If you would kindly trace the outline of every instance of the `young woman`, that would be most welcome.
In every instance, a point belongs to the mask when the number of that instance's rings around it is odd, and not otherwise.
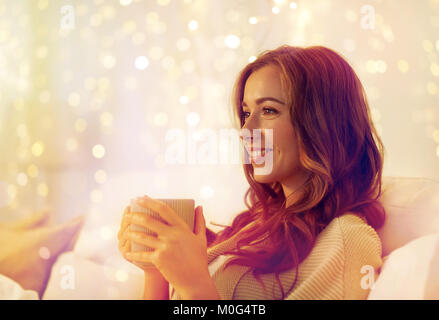
[[[384,225],[385,213],[380,201],[384,148],[373,124],[366,96],[360,81],[351,67],[341,55],[330,49],[320,46],[302,48],[284,45],[274,50],[264,52],[240,72],[234,88],[234,112],[239,130],[249,132],[259,129],[260,135],[243,135],[242,139],[252,162],[244,164],[244,171],[250,186],[244,198],[247,209],[235,217],[232,224],[217,234],[206,228],[201,208],[196,207],[196,229],[194,234],[170,208],[148,197],[138,199],[146,206],[159,212],[168,224],[152,220],[126,209],[119,234],[119,248],[125,258],[132,262],[152,262],[156,268],[145,270],[145,299],[169,299],[168,290],[171,284],[170,299],[366,299],[382,264],[380,240],[375,230]],[[130,223],[146,226],[157,233],[157,237],[151,237],[126,231]],[[129,239],[154,248],[152,252],[130,253]],[[270,161],[271,170],[262,174],[259,169]],[[273,142],[264,150],[266,139]]]

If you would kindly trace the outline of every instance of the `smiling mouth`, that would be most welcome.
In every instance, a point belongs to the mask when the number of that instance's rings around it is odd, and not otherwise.
[[[254,149],[253,151],[247,150],[247,151],[249,155],[252,160],[257,160],[261,158],[264,158],[266,154],[268,154],[274,150],[270,148],[265,149],[265,148],[263,149]]]

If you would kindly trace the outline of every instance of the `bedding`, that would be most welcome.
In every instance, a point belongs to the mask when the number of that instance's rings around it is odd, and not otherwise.
[[[33,290],[26,290],[21,287],[19,283],[8,277],[4,275],[0,274],[0,300],[40,300],[37,292]]]
[[[368,300],[416,300],[439,299],[439,233],[435,233],[418,238],[395,250],[383,259],[383,264],[378,278],[368,296]]]

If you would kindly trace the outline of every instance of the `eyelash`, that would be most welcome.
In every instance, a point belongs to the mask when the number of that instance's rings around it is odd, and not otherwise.
[[[264,107],[266,108],[263,108],[263,110],[267,110],[274,111],[273,115],[274,114],[275,114],[279,112],[275,109],[271,108]],[[243,116],[245,120],[246,119],[245,114],[249,112],[243,112]]]

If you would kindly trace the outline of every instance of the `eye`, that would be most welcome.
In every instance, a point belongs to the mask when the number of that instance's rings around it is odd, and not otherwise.
[[[266,107],[262,109],[265,111],[267,110],[270,111],[269,114],[276,114],[277,112],[277,110],[272,108],[268,108]]]
[[[264,114],[277,114],[278,112],[277,110],[272,108],[264,107],[263,110],[264,112],[267,111],[269,112]],[[243,118],[245,119],[249,116],[250,112],[247,112],[243,111],[242,114],[243,114]]]

